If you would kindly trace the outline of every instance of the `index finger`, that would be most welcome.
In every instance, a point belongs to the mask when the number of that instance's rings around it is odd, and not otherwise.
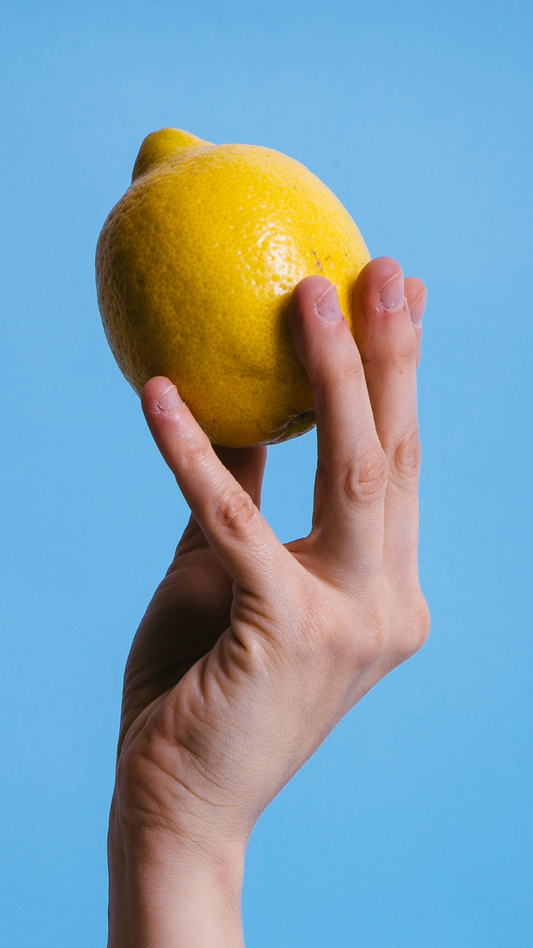
[[[177,393],[176,387],[165,377],[156,377],[147,382],[142,393],[142,407],[150,429],[165,460],[172,471],[193,514],[213,550],[228,573],[243,589],[260,596],[273,589],[279,590],[280,575],[286,567],[285,559],[293,559],[276,538],[249,495],[218,458],[209,440]]]

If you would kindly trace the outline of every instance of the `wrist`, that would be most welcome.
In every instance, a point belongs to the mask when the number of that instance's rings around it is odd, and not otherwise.
[[[109,948],[195,948],[243,948],[241,913],[241,896],[245,848],[241,841],[178,837],[160,830],[124,826],[112,814],[109,837],[110,900],[109,905]]]

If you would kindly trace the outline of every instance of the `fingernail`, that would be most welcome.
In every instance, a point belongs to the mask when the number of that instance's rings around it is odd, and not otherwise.
[[[378,292],[379,299],[386,310],[399,310],[403,309],[405,297],[404,284],[404,275],[402,269],[392,276],[383,284]]]
[[[183,403],[181,398],[178,393],[176,386],[172,385],[157,397],[156,402],[157,405],[162,412],[172,412],[178,409]]]
[[[410,309],[410,314],[412,323],[415,329],[420,328],[427,300],[427,292],[425,288],[412,305]]]
[[[316,314],[321,318],[328,321],[338,320],[342,318],[342,314],[340,308],[336,289],[334,285],[329,285],[324,291],[318,299],[314,303],[314,309]]]

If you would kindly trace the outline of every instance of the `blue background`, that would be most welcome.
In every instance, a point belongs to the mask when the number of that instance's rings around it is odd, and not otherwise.
[[[181,126],[210,141],[265,144],[301,160],[335,191],[357,221],[373,255],[390,254],[429,285],[420,389],[423,445],[421,575],[434,620],[427,648],[383,682],[354,710],[260,820],[250,846],[243,900],[248,948],[358,946],[372,948],[525,948],[533,943],[531,798],[531,489],[532,143],[533,13],[530,3],[469,0],[351,0],[250,0],[35,2],[3,0],[0,7],[1,150],[0,233],[2,336],[1,612],[0,944],[16,948],[95,948],[105,943],[106,874],[105,843],[123,667],[132,635],[186,520],[186,508],[147,433],[137,398],[122,378],[105,343],[95,300],[93,258],[98,233],[110,208],[127,188],[136,152],[145,134],[164,125]],[[315,439],[311,435],[270,451],[264,509],[283,541],[308,531],[310,521]]]

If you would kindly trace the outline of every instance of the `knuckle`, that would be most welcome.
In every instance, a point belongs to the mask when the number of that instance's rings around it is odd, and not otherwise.
[[[394,340],[389,340],[386,347],[380,352],[365,356],[364,363],[365,367],[375,364],[379,365],[381,368],[388,367],[400,373],[407,369],[411,369],[416,367],[418,359],[418,345],[415,333],[411,331],[403,334]]]
[[[413,595],[398,637],[397,652],[399,662],[403,662],[410,658],[423,647],[429,635],[431,622],[429,608],[422,593],[419,588]]]
[[[206,462],[208,454],[208,447],[204,438],[191,437],[184,439],[180,447],[180,463],[188,469],[198,467]]]
[[[400,440],[396,446],[391,458],[389,474],[392,480],[396,481],[400,486],[408,488],[417,486],[421,463],[421,447],[418,432],[418,426]]]
[[[344,359],[340,367],[337,367],[336,377],[341,380],[350,382],[354,381],[359,382],[364,376],[364,368],[360,356],[354,357],[353,354],[351,358]]]
[[[336,656],[336,660],[353,668],[358,674],[363,669],[370,667],[382,654],[389,644],[391,632],[390,621],[381,590],[375,589],[364,610],[364,622],[361,614],[354,614],[350,609],[350,614],[341,625],[336,627],[329,641],[330,651]]]
[[[242,490],[231,489],[217,499],[215,513],[217,522],[225,529],[240,536],[246,536],[253,532],[259,522],[259,512],[249,495]]]
[[[354,383],[359,384],[364,377],[364,367],[356,349],[355,354],[351,352],[340,354],[326,351],[322,354],[321,369],[319,377],[313,380],[313,384],[318,388],[324,391],[333,389],[338,392],[345,392],[352,389]]]
[[[362,453],[360,457],[351,464],[345,478],[345,493],[349,501],[356,506],[362,506],[382,499],[387,486],[388,474],[388,467],[385,454],[378,442]]]
[[[418,355],[418,347],[415,333],[410,331],[389,345],[386,358],[391,367],[399,371],[416,366]]]
[[[429,608],[421,592],[419,592],[414,612],[413,630],[414,636],[414,650],[417,651],[425,644],[429,635],[431,623],[431,618]]]
[[[297,624],[299,631],[291,636],[293,658],[299,667],[309,666],[333,680],[341,680],[350,686],[383,655],[389,645],[391,630],[389,618],[382,590],[376,589],[372,592],[371,601],[362,608],[353,598],[344,594],[335,596],[330,602],[328,620],[324,622],[324,598],[311,595],[302,600],[298,615],[305,620]]]
[[[416,339],[414,335],[408,339],[398,343],[391,347],[389,358],[391,365],[398,370],[402,370],[406,368],[416,367],[418,355],[418,349]]]

